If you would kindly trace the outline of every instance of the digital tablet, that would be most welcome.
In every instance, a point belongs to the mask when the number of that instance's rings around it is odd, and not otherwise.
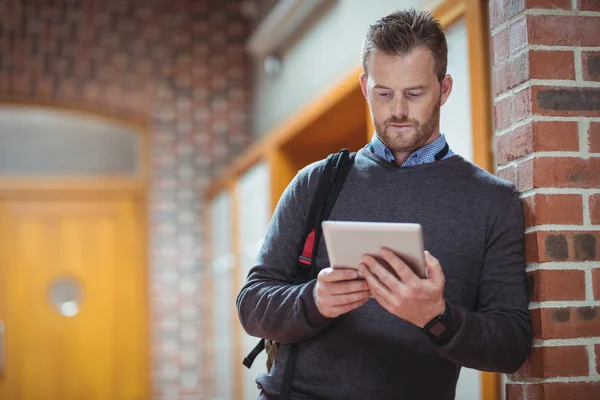
[[[373,256],[389,269],[389,265],[382,260],[379,254],[382,248],[386,247],[394,252],[421,278],[426,278],[426,273],[422,229],[421,224],[401,223],[360,222],[340,221],[324,221],[322,224],[323,234],[328,253],[331,268],[349,268],[358,269],[364,254],[368,254]]]

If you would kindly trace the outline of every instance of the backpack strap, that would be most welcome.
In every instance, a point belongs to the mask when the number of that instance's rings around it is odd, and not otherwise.
[[[335,203],[354,160],[355,153],[350,153],[346,148],[329,156],[324,170],[319,181],[316,194],[307,219],[306,228],[306,239],[297,263],[297,275],[294,284],[299,284],[307,282],[311,272],[316,272],[315,259],[322,234],[321,222],[327,219]],[[291,384],[295,370],[299,347],[299,343],[294,343],[290,348],[285,368],[280,396],[280,400],[289,400],[291,392]]]
[[[355,153],[350,153],[346,148],[337,153],[330,154],[327,158],[325,166],[318,183],[316,192],[311,205],[305,225],[304,238],[299,254],[294,284],[298,285],[309,281],[310,273],[314,271],[313,256],[317,251],[321,233],[320,222],[328,217],[340,191],[346,176],[353,162]],[[250,369],[256,357],[265,349],[264,339],[260,339],[254,348],[243,360],[243,365]],[[295,368],[295,355],[291,372],[291,377]],[[289,357],[286,367],[287,373],[289,362],[291,361]]]

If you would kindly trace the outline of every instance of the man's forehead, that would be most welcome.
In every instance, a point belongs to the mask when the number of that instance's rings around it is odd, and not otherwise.
[[[375,50],[370,58],[368,67],[370,77],[376,84],[383,83],[376,81],[403,77],[407,78],[427,80],[432,79],[437,79],[435,69],[435,65],[432,53],[428,48],[422,46],[411,50],[413,51],[403,54],[391,54],[383,52],[379,50]]]

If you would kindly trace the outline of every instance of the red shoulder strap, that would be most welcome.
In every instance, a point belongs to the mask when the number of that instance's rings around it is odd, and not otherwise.
[[[298,262],[307,266],[310,267],[312,259],[316,232],[314,228],[307,236],[304,245],[302,252],[298,259]]]

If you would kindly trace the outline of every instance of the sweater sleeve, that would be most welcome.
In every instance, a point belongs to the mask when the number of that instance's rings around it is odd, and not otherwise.
[[[284,192],[277,206],[266,234],[265,240],[257,259],[257,263],[250,271],[246,281],[239,294],[236,303],[240,321],[246,332],[250,335],[288,344],[306,340],[317,334],[329,324],[329,319],[321,315],[317,308],[313,294],[316,280],[298,285],[293,284],[296,273],[298,253],[303,236],[309,201],[311,196],[309,188],[316,187],[318,178],[314,172],[307,172],[308,167],[297,175]]]
[[[512,373],[519,369],[529,354],[532,337],[526,292],[524,254],[524,228],[523,215],[519,195],[515,191],[504,209],[491,218],[486,242],[486,246],[479,287],[477,310],[472,312],[460,306],[452,305],[451,310],[458,326],[454,335],[448,343],[437,347],[439,352],[447,358],[462,366],[482,370],[506,373]]]

